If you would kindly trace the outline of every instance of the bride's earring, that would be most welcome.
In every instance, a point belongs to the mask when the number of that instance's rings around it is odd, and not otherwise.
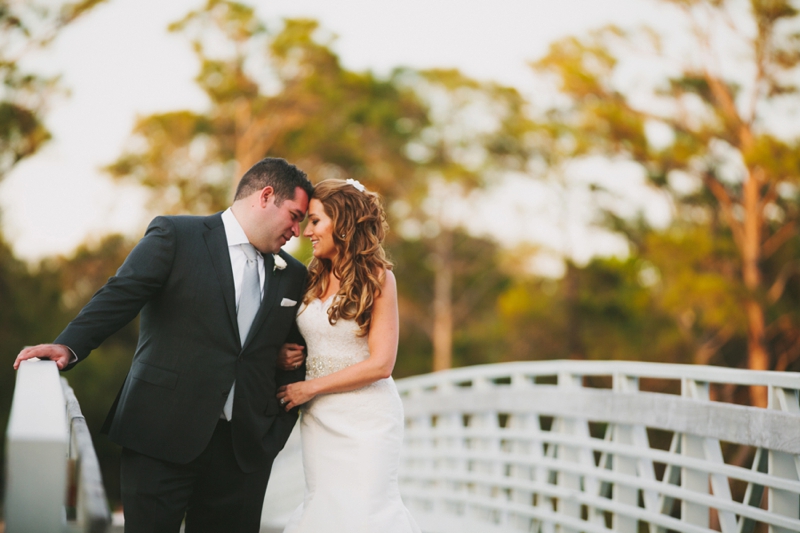
[[[347,236],[344,234],[345,233],[341,234],[341,238],[343,239]]]

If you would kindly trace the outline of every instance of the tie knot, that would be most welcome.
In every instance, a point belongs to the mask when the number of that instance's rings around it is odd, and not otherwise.
[[[244,252],[246,256],[248,261],[252,261],[256,260],[257,256],[257,251],[253,245],[248,243],[243,243],[245,244],[241,244],[241,248],[243,252]]]

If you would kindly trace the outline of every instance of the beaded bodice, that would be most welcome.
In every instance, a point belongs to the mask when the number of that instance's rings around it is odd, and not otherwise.
[[[329,322],[327,311],[333,300],[333,296],[324,301],[317,299],[313,300],[306,306],[301,306],[297,318],[298,327],[306,342],[307,354],[307,364],[306,379],[313,379],[331,374],[368,358],[369,352],[367,337],[358,337],[360,329],[355,321],[340,319],[332,326]]]

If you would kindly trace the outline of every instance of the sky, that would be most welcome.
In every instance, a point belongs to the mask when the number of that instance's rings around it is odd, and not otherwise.
[[[167,25],[202,5],[205,0],[111,0],[63,31],[50,48],[26,60],[27,68],[43,74],[60,74],[70,94],[53,102],[45,122],[55,137],[41,152],[18,165],[0,185],[3,231],[19,257],[33,261],[49,255],[70,253],[79,243],[96,241],[112,231],[139,236],[147,223],[144,194],[134,187],[115,184],[99,170],[121,154],[137,116],[179,109],[204,109],[205,97],[192,81],[199,66],[185,38],[167,33]],[[626,26],[664,23],[666,14],[645,0],[383,0],[268,0],[253,3],[269,28],[277,29],[284,17],[316,18],[323,29],[337,35],[333,48],[348,69],[386,74],[397,66],[458,68],[472,77],[513,85],[536,102],[535,83],[527,63],[544,54],[551,41],[610,23]],[[577,242],[578,254],[587,257],[596,252],[623,253],[624,244],[609,237],[593,234],[582,226],[582,212],[570,213],[570,230],[559,225],[565,214],[548,212],[554,192],[519,178],[491,194],[481,217],[472,217],[475,231],[493,234],[508,244],[526,240],[559,247],[559,239]],[[638,178],[633,174],[624,178],[632,183]]]

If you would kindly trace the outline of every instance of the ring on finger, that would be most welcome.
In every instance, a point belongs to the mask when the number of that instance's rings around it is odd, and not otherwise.
[[[284,398],[280,398],[279,401],[280,405],[285,405],[286,403],[286,399]]]

